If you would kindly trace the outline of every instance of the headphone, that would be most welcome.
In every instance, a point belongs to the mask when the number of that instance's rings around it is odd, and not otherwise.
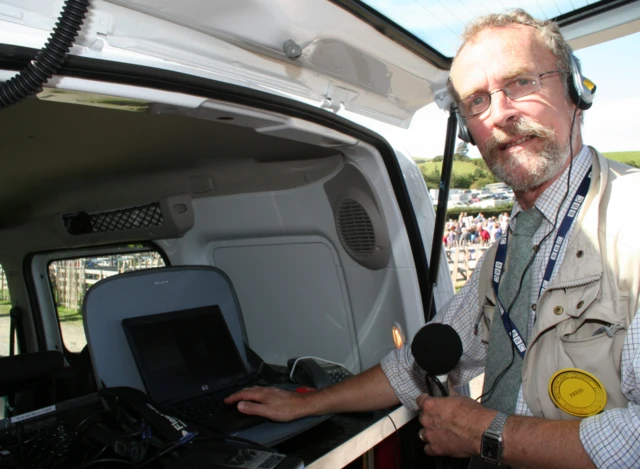
[[[582,75],[578,61],[574,54],[570,54],[570,73],[567,79],[568,85],[569,96],[579,109],[586,110],[591,107],[595,96],[596,86],[592,81]],[[465,118],[457,114],[458,120],[458,136],[462,141],[476,145],[470,133],[466,124]]]

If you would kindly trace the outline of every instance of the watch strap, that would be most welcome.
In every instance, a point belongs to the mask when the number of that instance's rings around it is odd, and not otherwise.
[[[502,434],[508,415],[499,411],[482,437],[480,457],[486,462],[495,465],[501,465],[504,449]]]
[[[498,412],[496,416],[495,416],[487,430],[487,431],[501,436],[504,426],[506,423],[508,416],[506,413]]]

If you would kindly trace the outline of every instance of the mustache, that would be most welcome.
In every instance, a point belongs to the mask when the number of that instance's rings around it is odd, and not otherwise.
[[[500,129],[494,129],[491,136],[485,142],[485,148],[488,153],[492,153],[509,142],[513,137],[520,136],[530,136],[539,138],[545,140],[549,140],[555,138],[555,131],[551,128],[542,125],[526,118],[521,118],[511,126]]]

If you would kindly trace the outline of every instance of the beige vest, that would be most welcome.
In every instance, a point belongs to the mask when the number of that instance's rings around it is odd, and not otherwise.
[[[576,419],[555,406],[548,393],[548,384],[555,371],[567,368],[578,368],[592,373],[604,384],[607,394],[607,403],[605,409],[626,407],[628,401],[621,392],[621,351],[626,332],[637,310],[640,296],[640,220],[636,208],[640,203],[640,171],[606,159],[592,149],[593,161],[592,182],[577,223],[574,228],[560,269],[537,303],[537,319],[527,342],[528,347],[523,366],[523,392],[527,404],[535,416],[553,419]],[[491,282],[493,264],[497,246],[497,242],[486,254],[480,277],[479,298],[481,309],[480,323],[483,340],[487,342],[494,313],[495,297]],[[612,337],[596,331],[609,324],[617,326]],[[500,321],[499,312],[495,316]]]

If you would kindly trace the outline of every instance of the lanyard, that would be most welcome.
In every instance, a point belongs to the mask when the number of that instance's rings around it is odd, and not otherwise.
[[[551,279],[557,260],[559,253],[574,220],[585,198],[589,188],[591,180],[591,168],[589,170],[582,181],[558,230],[548,262],[545,271],[538,297],[539,299],[547,287]],[[497,303],[504,327],[523,360],[525,355],[527,346],[522,336],[515,325],[506,313],[505,309],[498,296],[498,290],[504,264],[506,259],[509,231],[508,228],[499,241],[493,268],[493,287],[496,295]]]

